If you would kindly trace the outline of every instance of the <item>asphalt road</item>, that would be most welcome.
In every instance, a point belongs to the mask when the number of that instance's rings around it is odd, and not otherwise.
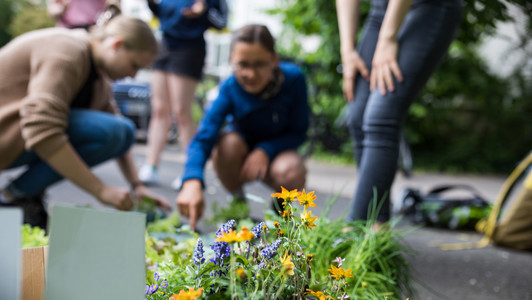
[[[398,230],[409,231],[402,241],[415,252],[405,255],[410,265],[417,295],[404,295],[404,298],[429,300],[434,299],[480,299],[484,300],[507,299],[532,300],[532,253],[490,246],[472,250],[444,251],[439,248],[438,244],[477,241],[482,237],[478,233],[453,231],[430,228],[414,228],[406,221],[401,221]],[[318,215],[327,202],[334,197],[338,198],[332,207],[329,217],[333,219],[342,218],[349,205],[356,181],[356,170],[354,166],[340,166],[308,161],[309,172],[307,182],[307,191],[314,190],[318,198],[318,210],[312,210]],[[478,189],[485,198],[494,201],[505,178],[501,176],[478,176],[434,174],[419,173],[414,170],[414,176],[407,178],[398,175],[392,191],[393,200],[397,200],[404,187],[412,187],[425,191],[439,184],[467,183]],[[170,184],[174,178],[182,173],[185,156],[179,147],[171,145],[164,152],[160,170],[162,185],[151,187],[154,191],[164,196],[175,206],[174,201],[177,193],[170,188]],[[88,205],[105,209],[111,209],[102,205],[86,193],[67,181],[63,181],[55,185],[48,190],[46,199],[48,204],[67,203],[74,205]],[[212,217],[211,205],[216,201],[220,207],[228,204],[228,195],[214,175],[209,165],[206,171],[206,196],[207,208],[204,219]],[[95,173],[108,184],[127,186],[114,162],[107,162],[95,168]],[[261,183],[254,183],[246,186],[245,192],[267,200],[272,191]],[[257,219],[262,218],[269,205],[250,201],[251,216]],[[138,167],[144,161],[146,150],[145,144],[136,144],[132,150]],[[0,173],[0,187],[21,170]],[[214,226],[201,221],[197,226],[202,233],[214,230]]]

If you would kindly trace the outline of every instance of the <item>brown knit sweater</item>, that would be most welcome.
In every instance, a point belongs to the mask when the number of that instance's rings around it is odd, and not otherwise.
[[[90,57],[89,34],[82,30],[69,30],[56,28],[32,31],[19,37],[0,49],[0,170],[5,169],[26,149],[34,151],[44,159],[68,141],[66,131],[70,109],[70,104],[88,78],[90,70]],[[89,109],[116,112],[111,96],[110,81],[101,74],[93,85],[92,98]]]

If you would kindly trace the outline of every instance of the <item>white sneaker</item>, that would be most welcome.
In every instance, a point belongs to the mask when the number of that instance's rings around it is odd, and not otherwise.
[[[179,191],[181,189],[182,183],[182,179],[181,177],[177,177],[172,181],[171,186],[171,188],[176,191]]]
[[[145,184],[153,185],[157,185],[161,182],[160,181],[159,175],[157,171],[157,168],[150,165],[143,165],[140,169],[138,173],[138,176],[140,180],[141,181]]]

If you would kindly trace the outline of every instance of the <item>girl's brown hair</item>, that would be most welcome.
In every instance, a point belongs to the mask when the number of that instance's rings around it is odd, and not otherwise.
[[[156,55],[158,50],[157,46],[157,42],[151,29],[147,23],[139,19],[122,15],[118,15],[105,24],[100,26],[94,26],[91,31],[92,36],[97,39],[102,40],[108,37],[117,36],[123,38],[126,49],[137,52],[149,52]]]
[[[271,53],[275,55],[275,40],[266,26],[258,24],[251,24],[242,27],[236,31],[233,35],[231,43],[231,52],[235,43],[240,42],[248,43],[249,44],[258,43]]]

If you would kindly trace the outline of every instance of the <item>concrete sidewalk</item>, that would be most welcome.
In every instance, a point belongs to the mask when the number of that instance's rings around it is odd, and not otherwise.
[[[507,299],[532,300],[532,253],[515,251],[491,246],[482,249],[453,251],[442,251],[437,244],[476,241],[482,237],[478,233],[441,230],[430,228],[414,228],[404,220],[397,230],[408,231],[402,242],[415,252],[404,256],[409,261],[417,295],[404,295],[404,298],[429,300],[434,299],[479,299],[486,300]],[[309,170],[306,189],[316,191],[318,208],[312,211],[319,215],[331,197],[338,196],[329,214],[330,219],[342,218],[348,210],[357,179],[355,166],[340,166],[321,163],[310,160],[307,164]],[[414,176],[407,178],[398,175],[392,191],[392,198],[397,199],[404,187],[412,187],[425,191],[437,185],[444,184],[466,183],[476,188],[487,199],[494,200],[505,178],[500,176],[473,176],[420,173],[414,170]],[[182,150],[174,145],[169,145],[163,155],[160,167],[161,185],[151,188],[156,192],[164,196],[175,206],[174,201],[177,193],[170,188],[170,183],[178,176],[182,175],[185,156]],[[47,192],[48,205],[65,202],[77,205],[87,205],[107,209],[93,198],[69,182],[63,181],[50,188]],[[207,206],[203,220],[198,226],[203,233],[216,229],[203,221],[213,216],[210,207],[216,201],[221,206],[228,204],[228,195],[221,186],[209,165],[205,173],[207,186],[205,191]],[[127,186],[115,162],[108,162],[95,168],[95,173],[109,185]],[[272,191],[261,183],[254,183],[246,186],[246,192],[267,200]],[[145,159],[146,145],[138,144],[133,147],[135,162],[139,167]],[[252,217],[260,219],[269,205],[250,201]],[[0,173],[0,187],[1,187],[20,170]]]

